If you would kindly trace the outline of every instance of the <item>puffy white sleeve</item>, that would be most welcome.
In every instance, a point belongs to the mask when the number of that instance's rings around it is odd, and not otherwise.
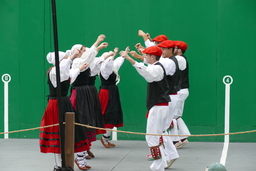
[[[71,84],[75,81],[77,77],[80,73],[80,71],[77,67],[77,69],[70,69],[70,73],[69,71],[71,82],[70,80],[70,84]]]
[[[178,60],[179,69],[182,71],[186,69],[187,65],[187,63],[184,57],[182,56],[176,56],[177,62]]]
[[[142,63],[135,62],[135,64],[133,65],[136,69],[139,74],[148,82],[150,83],[155,81],[159,81],[163,79],[164,75],[164,71],[162,67],[159,65],[150,65],[146,66]]]
[[[72,69],[76,69],[80,67],[81,65],[86,63],[89,64],[88,67],[87,67],[83,70],[81,71],[85,71],[93,61],[95,57],[98,53],[98,51],[97,51],[95,46],[92,46],[92,47],[84,52],[80,58],[76,58],[73,60]]]
[[[155,43],[150,41],[148,38],[145,42],[145,45],[146,47],[155,46]]]
[[[69,79],[70,75],[69,73],[70,69],[70,68],[72,61],[70,58],[65,59],[61,60],[60,65],[59,63],[60,73],[60,82],[62,82],[68,79]],[[56,71],[56,67],[54,66],[51,70],[49,74],[50,80],[52,84],[56,89],[57,86],[57,80]]]
[[[122,65],[124,61],[124,58],[120,56],[121,57],[119,57],[114,60],[114,63],[113,66],[114,64],[113,69],[116,71],[118,71]]]
[[[171,76],[175,73],[176,69],[176,65],[175,65],[174,61],[168,58],[165,58],[161,57],[159,61],[163,66],[165,68],[166,74],[166,75],[170,75]]]
[[[90,66],[91,73],[90,76],[94,76],[98,74],[100,71],[101,65],[104,61],[104,57],[98,57],[94,59]]]
[[[110,57],[108,58],[103,62],[101,66],[100,71],[101,74],[104,79],[108,79],[111,74],[112,74],[113,70],[114,61],[113,57]]]

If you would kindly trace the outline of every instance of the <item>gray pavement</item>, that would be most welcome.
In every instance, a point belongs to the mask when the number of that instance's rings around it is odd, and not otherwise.
[[[150,153],[145,141],[129,141],[119,140],[117,141],[113,141],[116,145],[116,147],[109,149],[103,147],[100,141],[93,142],[93,145],[91,150],[94,154],[95,158],[88,160],[88,164],[93,167],[89,171],[150,171],[149,167],[152,161],[148,160],[145,156]],[[55,164],[54,154],[43,154],[39,152],[38,139],[0,139],[0,171],[52,171]],[[171,167],[165,171],[203,171],[206,166],[214,162],[220,162],[221,155],[222,153],[223,143],[209,142],[190,142],[189,144],[178,150],[180,157]],[[256,143],[230,143],[226,163],[226,167],[228,171],[256,171]],[[76,165],[74,167],[74,171],[79,171]]]

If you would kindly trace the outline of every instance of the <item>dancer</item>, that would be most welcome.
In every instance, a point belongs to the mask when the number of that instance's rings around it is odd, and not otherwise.
[[[92,108],[94,104],[94,98],[95,98],[90,90],[89,82],[90,70],[89,66],[93,61],[100,50],[107,47],[109,45],[106,43],[100,43],[105,39],[105,35],[99,35],[97,39],[93,45],[89,48],[84,48],[86,47],[78,44],[73,46],[71,50],[72,52],[76,49],[79,49],[80,52],[78,56],[73,62],[72,66],[72,70],[76,70],[82,65],[86,63],[88,64],[88,67],[87,67],[81,71],[74,81],[71,88],[71,94],[70,98],[71,102],[77,113],[81,123],[84,124],[94,126],[100,126],[95,124],[97,123],[94,108]],[[78,167],[79,168],[83,170],[84,169],[84,165],[85,157],[89,155],[85,155],[89,152],[85,151],[77,154],[77,156],[75,160],[75,162]],[[86,134],[91,146],[91,142],[96,141],[96,133],[95,129],[88,128],[84,128],[86,129],[85,135]],[[95,156],[94,155],[90,153],[90,150],[89,153],[93,156]]]
[[[180,148],[189,143],[189,141],[187,140],[188,135],[192,135],[190,133],[190,132],[182,118],[185,100],[186,100],[189,94],[189,73],[188,75],[189,68],[187,59],[184,55],[188,47],[188,46],[185,42],[181,41],[175,41],[175,45],[176,45],[174,52],[176,59],[177,57],[181,77],[179,78],[180,89],[178,92],[179,99],[177,103],[177,105],[178,109],[176,114],[174,117],[176,120],[173,125],[174,126],[172,129],[172,133],[176,135],[187,135],[187,136],[176,136],[176,139],[174,139],[176,148]]]
[[[121,51],[121,55],[127,59],[136,69],[141,76],[145,78],[148,83],[147,96],[147,105],[148,113],[147,126],[146,133],[151,134],[162,134],[168,124],[168,119],[169,111],[168,102],[170,102],[170,98],[168,94],[169,90],[166,76],[164,67],[162,65],[159,61],[162,51],[159,47],[155,46],[148,47],[143,52],[145,56],[148,66],[146,66],[142,63],[139,63],[134,60],[127,54],[127,50],[122,52]],[[150,165],[151,170],[156,171],[164,171],[164,167],[166,166],[166,161],[165,156],[163,150],[163,139],[158,136],[146,135],[146,140],[151,152],[152,156],[154,160],[151,166]]]
[[[139,36],[142,36],[144,39],[146,47],[149,47],[155,44],[159,44],[157,45],[162,49],[163,53],[160,58],[159,61],[164,67],[166,73],[169,86],[169,95],[171,99],[171,102],[169,102],[169,115],[168,119],[169,125],[166,126],[166,131],[163,133],[166,135],[170,134],[169,129],[172,124],[174,115],[176,115],[177,111],[177,105],[178,97],[177,93],[179,89],[179,72],[177,59],[174,57],[173,52],[175,47],[175,43],[171,40],[167,40],[167,36],[163,35],[160,35],[155,38],[155,42],[150,41],[150,37],[148,33],[146,34],[141,30],[139,30]],[[163,136],[163,137],[165,148],[164,150],[166,158],[166,167],[164,168],[169,168],[179,157],[178,153],[173,143],[172,137],[168,136]],[[143,47],[142,46],[137,44],[138,45],[136,45],[138,49],[142,49]],[[146,156],[151,159],[152,158],[151,154]],[[139,55],[135,55],[136,58]]]
[[[89,83],[88,83],[90,95],[92,96],[91,107],[92,111],[94,111],[95,122],[96,127],[103,128],[104,128],[105,124],[104,123],[103,117],[101,112],[102,112],[100,103],[97,90],[95,86],[96,75],[97,77],[100,71],[101,65],[107,58],[111,56],[111,54],[109,53],[102,53],[104,54],[100,57],[95,58],[93,62],[92,62],[90,66],[90,70]],[[85,153],[85,158],[88,159],[94,158],[95,157],[93,153],[89,150]],[[100,134],[104,134],[107,132],[104,130],[96,129],[96,135]]]
[[[45,126],[59,123],[58,116],[58,105],[57,94],[56,67],[54,66],[49,69],[48,74],[48,82],[50,93],[48,97],[48,104],[41,122],[41,127]],[[70,83],[70,66],[73,59],[77,57],[79,51],[77,50],[69,57],[63,52],[59,52],[60,68],[61,95],[63,106],[63,113],[70,112],[75,112],[73,107],[67,95]],[[55,127],[41,128],[40,131],[40,151],[43,153],[52,153],[56,154],[57,162],[56,160],[56,165],[55,169],[57,170],[61,167],[60,144],[59,126],[53,126]],[[83,127],[75,126],[75,137],[74,152],[78,152],[85,151],[89,149],[89,143],[85,134],[83,133],[84,131]],[[47,59],[50,64],[55,65],[55,54],[56,53],[52,52],[47,54]],[[75,114],[75,122],[80,122],[78,118],[76,112]],[[85,161],[84,167],[86,171],[89,167]],[[85,64],[78,69],[81,70],[88,66]],[[63,114],[63,119],[65,122],[65,117]]]
[[[118,72],[124,61],[124,57],[119,57],[114,60],[114,56],[117,54],[118,50],[119,49],[115,48],[114,52],[109,52],[110,57],[104,61],[102,65],[101,64],[100,76],[101,84],[99,94],[100,104],[101,102],[102,113],[104,120],[105,124],[105,128],[112,129],[115,127],[117,128],[123,126],[123,114],[120,99],[119,90],[117,84],[118,84],[120,80],[120,75],[119,77]],[[100,139],[100,140],[104,147],[108,148],[115,147],[115,143],[114,145],[110,140],[111,135],[111,131],[106,131],[106,132]]]

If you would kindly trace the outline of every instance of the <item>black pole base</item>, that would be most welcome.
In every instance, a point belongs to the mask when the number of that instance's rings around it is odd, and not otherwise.
[[[63,167],[55,166],[53,171],[74,171],[70,166],[66,167]]]

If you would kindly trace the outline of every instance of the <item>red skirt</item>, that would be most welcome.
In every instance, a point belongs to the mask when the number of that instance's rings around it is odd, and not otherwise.
[[[41,128],[40,131],[40,151],[43,153],[60,153],[60,141],[59,126],[53,126],[51,127],[45,128]],[[49,99],[48,105],[46,109],[43,117],[41,122],[41,126],[44,126],[51,125],[59,123],[58,114],[58,104],[57,99]],[[84,128],[76,125],[75,128],[75,136],[74,153],[79,152],[86,151],[90,149],[90,143],[87,138],[85,134],[84,136]],[[69,112],[74,112],[74,110],[72,106],[68,97],[63,97],[62,99],[64,110],[63,108],[64,113]],[[77,122],[78,120],[75,113],[75,121]],[[63,116],[63,120],[65,120],[65,116]]]
[[[102,112],[105,124],[105,128],[109,128],[111,129],[115,127],[121,127],[124,125],[123,122],[123,116],[120,99],[118,87],[115,85],[103,85],[105,86],[101,86],[101,88],[98,96],[99,96]]]

